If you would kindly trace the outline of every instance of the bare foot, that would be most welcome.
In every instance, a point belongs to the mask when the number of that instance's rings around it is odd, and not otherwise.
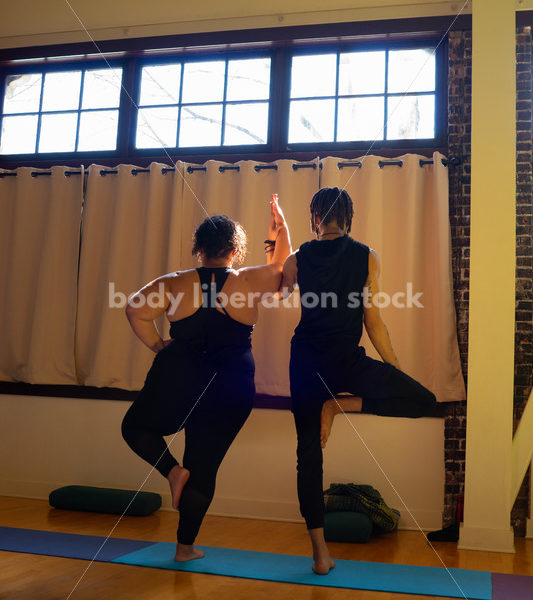
[[[328,574],[330,569],[335,568],[335,562],[330,559],[325,560],[315,560],[312,566],[312,570],[317,574],[322,575]]]
[[[331,399],[324,402],[321,413],[321,424],[320,437],[321,447],[324,448],[328,439],[330,435],[333,422],[335,415],[339,412],[337,402]]]
[[[181,495],[184,486],[189,478],[190,474],[190,471],[179,465],[175,465],[169,473],[167,477],[170,485],[172,501],[172,506],[175,510],[178,508]]]
[[[184,562],[204,557],[205,552],[201,550],[192,545],[186,545],[178,543],[176,552],[174,560],[178,562]]]
[[[317,574],[324,575],[328,573],[330,569],[335,567],[335,562],[331,560],[328,548],[324,536],[324,527],[314,528],[308,530],[313,548],[313,561],[312,570]]]

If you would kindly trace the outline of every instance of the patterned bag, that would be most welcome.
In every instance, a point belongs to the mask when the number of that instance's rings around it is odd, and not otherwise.
[[[383,532],[390,532],[397,528],[400,515],[399,511],[390,507],[386,504],[378,491],[370,485],[358,485],[353,483],[343,484],[331,484],[328,489],[324,491],[324,499],[326,512],[340,512],[344,511],[359,512],[367,515],[372,521],[377,528]]]

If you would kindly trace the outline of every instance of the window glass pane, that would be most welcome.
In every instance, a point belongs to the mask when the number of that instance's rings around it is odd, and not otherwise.
[[[109,69],[90,70],[85,72],[83,93],[82,108],[113,108],[119,106],[122,76],[122,69],[118,68],[114,69]]]
[[[339,99],[338,110],[337,141],[346,141],[383,139],[384,115],[384,97],[365,97],[363,98],[351,98]]]
[[[142,67],[140,104],[145,105],[168,104],[177,104],[179,101],[179,93],[181,64],[171,64]]]
[[[195,146],[217,146],[221,144],[221,134],[222,104],[217,105],[199,105],[185,106],[181,108],[181,115],[179,145],[180,147]]]
[[[292,101],[290,104],[289,127],[289,143],[310,142],[320,142],[333,141],[334,129],[334,120],[335,100],[314,100]]]
[[[224,85],[225,61],[206,61],[202,62],[186,63],[184,67],[183,83],[182,102],[201,102],[220,101],[223,99]]]
[[[266,58],[260,58],[258,59],[234,60],[228,61],[228,76],[226,98],[228,100],[239,100],[268,99],[270,90],[270,59]]]
[[[2,119],[2,128],[0,140],[0,154],[35,153],[36,138],[38,115],[28,115],[26,116],[17,116],[9,117],[7,116]]]
[[[61,113],[57,114],[42,115],[39,141],[38,152],[63,152],[74,151],[75,147],[76,130],[78,113]]]
[[[403,139],[433,138],[435,135],[434,129],[435,123],[435,97],[432,95],[414,96],[406,96],[390,97],[388,100],[388,113],[387,136],[387,140]]]
[[[117,142],[118,110],[106,110],[104,111],[98,111],[82,112],[80,118],[80,125],[78,147],[78,151],[109,150],[115,150]]]
[[[388,92],[393,93],[397,93],[427,91],[431,91],[435,90],[435,57],[432,49],[415,49],[413,50],[389,51],[388,80]]]
[[[339,63],[339,95],[348,95],[367,94],[384,93],[385,83],[385,51],[379,51],[377,52],[363,52],[341,53]]]
[[[163,107],[159,108],[153,108],[139,109],[138,116],[136,143],[136,148],[149,148],[172,147],[176,147],[178,107]]]
[[[41,89],[41,74],[23,74],[19,75],[10,75],[6,77],[6,87],[3,108],[4,114],[14,113],[35,112],[39,110],[39,104]]]
[[[81,76],[81,71],[73,71],[69,72],[46,73],[44,83],[42,108],[44,111],[53,110],[66,110],[77,109],[79,105],[79,100]]]
[[[265,144],[267,141],[268,123],[268,103],[255,103],[249,104],[226,105],[224,144],[226,145]]]
[[[292,58],[291,83],[291,98],[321,96],[334,96],[336,83],[336,54],[326,54],[324,55],[296,56]]]

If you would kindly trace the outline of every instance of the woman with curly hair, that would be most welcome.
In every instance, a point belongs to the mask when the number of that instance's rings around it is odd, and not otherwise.
[[[227,451],[251,412],[255,392],[254,379],[255,366],[251,350],[251,334],[258,315],[258,305],[263,295],[276,292],[280,285],[283,263],[291,251],[289,232],[277,200],[273,197],[266,249],[267,265],[235,269],[233,265],[243,261],[246,250],[246,235],[241,225],[222,215],[208,217],[195,231],[193,252],[203,265],[199,268],[169,273],[157,278],[143,287],[131,298],[125,312],[135,333],[156,355],[140,392],[122,420],[122,435],[130,447],[169,480],[173,507],[180,512],[175,561],[186,561],[202,557],[205,553],[192,545],[214,494],[217,471]],[[185,432],[185,449],[181,466],[170,452],[163,436],[173,434],[183,428]],[[153,321],[164,312],[170,321],[170,339],[161,339]],[[160,290],[164,288],[165,306],[149,306],[150,295]]]

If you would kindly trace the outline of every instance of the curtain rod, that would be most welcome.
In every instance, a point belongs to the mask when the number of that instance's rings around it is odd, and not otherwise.
[[[344,168],[351,167],[361,168],[363,165],[363,161],[339,161],[336,166],[340,171]],[[380,168],[387,166],[397,166],[401,168],[404,162],[400,160],[380,160],[378,164]],[[291,166],[294,171],[304,168],[308,168],[317,169],[317,162],[310,163],[295,163]],[[261,164],[254,166],[254,171],[259,172],[263,170],[278,170],[278,165],[274,164]],[[217,168],[221,174],[227,171],[240,171],[240,165],[221,165]],[[442,165],[447,166],[451,165],[454,166],[461,164],[460,158],[454,156],[449,159],[441,159]],[[186,170],[190,174],[196,171],[207,171],[207,166],[199,166],[189,165]],[[113,175],[118,174],[118,169],[100,169],[99,176]],[[130,173],[135,176],[140,173],[149,173],[152,171],[148,168],[133,168]],[[48,176],[52,174],[52,171],[32,171],[31,176],[35,178],[41,176]],[[17,176],[17,171],[0,171],[0,178]],[[69,170],[64,172],[65,177],[69,177],[75,175],[81,175],[82,170]],[[433,159],[419,159],[419,167],[427,165],[434,164]],[[164,175],[170,172],[175,172],[175,167],[162,167],[160,172]],[[321,170],[324,167],[321,161],[318,165]],[[89,172],[85,170],[85,176]]]

